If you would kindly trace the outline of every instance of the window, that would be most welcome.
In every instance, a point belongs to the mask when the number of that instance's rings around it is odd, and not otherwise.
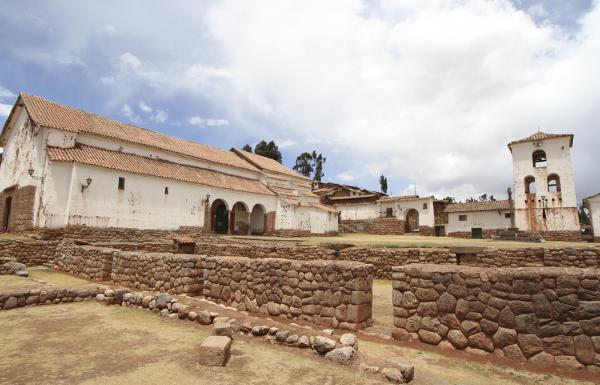
[[[426,210],[428,206],[427,207],[427,203],[423,203],[423,209]]]
[[[393,217],[393,208],[387,208],[386,211],[386,217],[390,218]]]
[[[505,213],[504,217],[508,219],[510,219],[512,217],[511,213]]]
[[[118,189],[120,190],[124,190],[125,188],[125,178],[123,177],[119,177],[118,182]]]
[[[459,215],[459,221],[467,221],[467,216],[466,214],[463,214]]]
[[[560,184],[560,180],[559,176],[555,174],[550,174],[552,175],[549,175],[547,180],[548,184],[548,192],[553,193],[560,192],[561,190]]]
[[[547,158],[545,152],[542,150],[538,150],[534,152],[533,152],[532,156],[533,162],[533,166],[537,168],[538,167],[546,167],[547,165]]]
[[[168,195],[169,193],[169,188],[167,187],[165,187],[164,192],[165,195]]]
[[[535,178],[532,176],[527,176],[524,181],[525,185],[525,193],[528,194],[535,194],[536,192]]]

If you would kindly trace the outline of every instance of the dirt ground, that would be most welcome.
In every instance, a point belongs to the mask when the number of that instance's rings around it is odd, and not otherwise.
[[[47,306],[30,307],[1,312],[2,340],[0,347],[0,384],[7,384],[230,384],[234,383],[243,384],[364,384],[387,383],[381,376],[361,373],[355,369],[336,365],[305,350],[269,344],[263,339],[236,336],[229,365],[225,368],[202,368],[196,363],[198,345],[210,332],[210,327],[187,321],[163,318],[149,312],[133,308],[99,305],[95,301]],[[398,356],[415,365],[415,385],[472,384],[518,384],[523,385],[540,384],[584,384],[574,380],[519,370],[510,367],[470,361],[461,361],[432,352],[412,349],[391,344],[387,345],[361,339],[358,350],[382,357]]]
[[[542,243],[538,243],[503,241],[453,238],[447,237],[430,237],[415,235],[384,235],[362,234],[341,234],[331,237],[315,237],[293,238],[271,237],[233,236],[228,237],[243,240],[270,241],[277,240],[281,242],[292,242],[310,245],[317,245],[325,243],[347,243],[362,247],[412,248],[435,248],[458,247],[472,246],[473,247],[506,248],[547,247],[593,247],[598,244],[579,242],[563,242],[549,241]]]

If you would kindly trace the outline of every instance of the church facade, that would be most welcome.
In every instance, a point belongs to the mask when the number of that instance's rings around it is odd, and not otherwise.
[[[319,204],[319,198],[310,192],[311,180],[270,159],[236,149],[226,150],[165,135],[56,103],[40,97],[21,93],[5,124],[0,139],[3,150],[0,168],[0,209],[1,229],[5,231],[22,231],[43,228],[61,228],[79,226],[169,230],[185,227],[208,233],[239,234],[276,234],[303,235],[337,233],[337,211]]]

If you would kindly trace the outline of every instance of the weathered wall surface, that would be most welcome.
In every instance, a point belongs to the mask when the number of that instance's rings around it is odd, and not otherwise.
[[[393,268],[394,337],[400,339],[413,338],[435,346],[441,343],[459,349],[469,349],[494,353],[515,359],[576,368],[600,368],[600,270],[592,269],[540,267],[528,268],[479,268],[447,265],[441,266],[420,264]]]
[[[535,248],[512,249],[505,248],[499,249],[485,249],[481,252],[476,254],[458,255],[457,259],[459,265],[486,267],[526,267],[537,266],[560,267],[600,267],[600,248],[589,247],[587,248]]]
[[[117,284],[138,289],[147,289],[171,293],[185,293],[193,295],[200,294],[202,290],[203,276],[202,272],[203,266],[202,257],[197,255],[161,253],[127,252],[120,252],[113,257],[111,280]]]
[[[504,230],[510,227],[511,223],[510,218],[505,218],[506,214],[510,214],[510,210],[501,210],[499,211],[484,211],[460,213],[448,213],[448,223],[446,227],[446,233],[467,232],[470,236],[472,228],[480,228],[484,229],[484,233],[488,230],[502,229]],[[467,215],[467,221],[459,221],[459,215]]]
[[[339,231],[343,233],[362,233],[390,235],[401,235],[405,233],[405,221],[394,218],[374,218],[376,219],[360,220],[342,220],[339,227]]]
[[[494,236],[499,236],[502,232],[506,231],[506,228],[503,228],[499,229],[483,229],[483,238],[486,239],[490,239]],[[465,231],[451,232],[446,234],[448,237],[468,239],[472,238],[471,228],[469,231]]]
[[[58,241],[19,240],[0,240],[0,256],[13,258],[16,261],[30,266],[45,265],[50,260],[54,258]]]
[[[353,330],[362,329],[371,323],[372,307],[372,292],[373,266],[366,264],[342,261],[316,261],[304,262],[270,258],[258,260],[238,257],[205,257],[204,284],[203,294],[207,298],[244,310],[269,314],[274,316],[285,315],[291,318],[297,318],[319,324]]]

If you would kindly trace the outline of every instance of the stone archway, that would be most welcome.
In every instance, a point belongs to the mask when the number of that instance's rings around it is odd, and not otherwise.
[[[232,208],[230,215],[230,219],[229,223],[230,227],[230,232],[233,234],[246,235],[250,233],[250,213],[245,203],[240,201],[235,203]]]
[[[211,232],[219,234],[226,234],[228,231],[229,220],[228,219],[228,214],[229,212],[225,201],[218,199],[212,203],[211,208]]]
[[[260,204],[256,204],[253,208],[250,217],[250,230],[251,234],[256,235],[263,235],[265,231],[265,223],[266,211],[264,207]]]
[[[409,233],[416,232],[419,230],[419,215],[417,210],[415,209],[411,209],[407,211],[405,219],[405,233]]]

